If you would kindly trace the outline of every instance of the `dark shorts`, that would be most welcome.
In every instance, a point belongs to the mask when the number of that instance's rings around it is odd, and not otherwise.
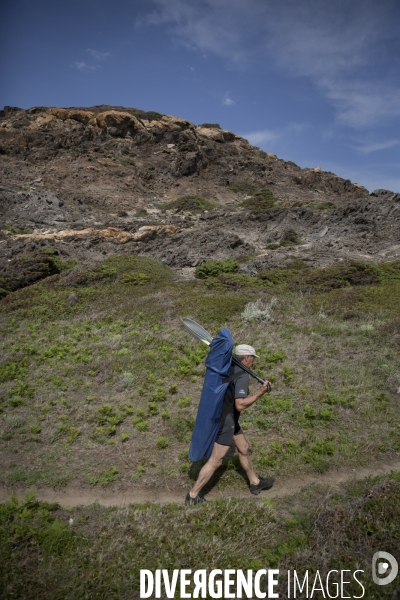
[[[243,433],[242,429],[238,423],[235,424],[234,418],[232,414],[228,414],[225,418],[221,425],[217,435],[216,442],[221,445],[228,446],[232,445],[234,435],[238,435],[239,433]]]

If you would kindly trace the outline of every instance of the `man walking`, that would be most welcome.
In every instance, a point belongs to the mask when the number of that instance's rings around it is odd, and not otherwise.
[[[274,477],[262,478],[255,474],[250,455],[249,446],[239,422],[240,413],[255,402],[271,389],[271,383],[266,379],[258,392],[253,395],[249,396],[249,375],[237,365],[232,364],[230,375],[231,380],[224,397],[220,427],[209,459],[202,468],[195,484],[186,497],[185,504],[196,504],[206,501],[200,493],[202,489],[222,463],[223,459],[233,442],[238,451],[240,463],[245,471],[250,483],[250,493],[259,494],[261,490],[267,490],[271,488],[274,482]],[[244,344],[236,346],[234,355],[244,366],[250,368],[257,357],[254,347]]]

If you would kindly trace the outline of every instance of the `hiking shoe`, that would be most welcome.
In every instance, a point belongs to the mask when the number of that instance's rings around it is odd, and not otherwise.
[[[190,493],[187,493],[185,500],[185,505],[194,505],[205,502],[206,501],[204,497],[201,495],[200,494],[193,498],[190,495]]]
[[[266,490],[271,489],[275,480],[273,477],[265,478],[259,477],[260,480],[258,484],[250,484],[250,492],[253,494],[257,495],[259,494],[261,490]]]

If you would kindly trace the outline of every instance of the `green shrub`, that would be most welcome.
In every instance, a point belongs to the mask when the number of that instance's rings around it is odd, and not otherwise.
[[[140,432],[144,432],[148,430],[149,423],[141,418],[142,417],[137,417],[132,420],[133,424]]]
[[[321,210],[325,210],[332,211],[336,210],[337,206],[337,205],[332,202],[328,201],[323,202],[316,205],[317,209]]]
[[[258,278],[265,282],[269,282],[271,286],[284,284],[288,282],[290,283],[294,280],[299,285],[302,280],[301,275],[296,279],[293,279],[298,273],[304,269],[304,263],[301,261],[294,263],[291,267],[287,268],[281,268],[271,269],[267,271],[261,271],[257,274],[257,278]]]
[[[106,486],[115,481],[119,479],[119,471],[115,466],[111,466],[101,471],[100,471],[98,475],[91,474],[88,476],[88,480],[92,485],[99,484],[103,486]]]
[[[144,273],[128,273],[124,274],[121,278],[121,282],[124,283],[130,283],[134,285],[144,285],[148,283],[151,279],[149,275]]]
[[[304,418],[310,421],[317,420],[328,421],[333,419],[333,415],[332,408],[324,408],[317,410],[311,406],[307,403],[304,408]]]
[[[204,123],[199,125],[198,126],[198,127],[207,128],[221,129],[221,126],[217,123]]]
[[[161,437],[157,439],[156,444],[159,449],[165,449],[168,447],[169,441],[167,437]]]
[[[286,358],[285,353],[281,350],[260,350],[260,356],[267,361],[268,364],[273,364],[281,362]]]
[[[194,195],[186,195],[170,202],[163,204],[162,207],[163,210],[173,210],[195,212],[202,212],[206,210],[210,210],[216,207],[217,203],[212,200],[203,198],[202,196]]]
[[[251,196],[252,197],[245,198],[241,203],[242,207],[252,212],[257,212],[269,210],[273,207],[275,200],[272,192],[267,189],[262,190],[253,190]]]
[[[186,397],[181,398],[178,403],[180,408],[185,408],[190,405],[191,401],[191,398],[186,396]]]
[[[0,224],[0,229],[3,229],[17,235],[23,235],[30,234],[33,232],[30,230],[25,230],[17,227],[17,226],[5,224]]]
[[[131,110],[128,110],[129,113],[136,117],[139,121],[144,120],[149,120],[149,121],[153,120],[158,121],[162,119],[164,115],[163,114],[156,111]]]
[[[311,445],[308,450],[305,457],[306,462],[313,462],[317,457],[324,456],[330,456],[334,454],[335,450],[335,445],[333,441],[321,439],[316,442],[316,443]]]
[[[323,293],[331,290],[345,287],[365,285],[377,285],[381,283],[382,270],[377,266],[360,262],[353,261],[346,263],[338,264],[331,267],[321,269],[309,270],[293,278],[293,285],[301,285],[302,289],[306,289],[313,293]]]
[[[286,247],[291,246],[297,245],[301,242],[300,238],[296,230],[292,228],[291,228],[284,231],[280,241],[280,246]]]
[[[144,113],[144,118],[146,118],[148,120],[155,120],[157,121],[162,119],[164,115],[163,114],[156,111],[148,111]]]
[[[273,398],[268,396],[263,398],[262,402],[263,406],[263,412],[267,414],[271,413],[275,413],[277,414],[286,411],[290,410],[292,407],[292,401],[288,399],[284,398]]]
[[[41,433],[41,426],[35,423],[33,423],[30,425],[30,429],[31,433],[37,434]]]
[[[148,411],[150,415],[155,415],[159,414],[159,409],[156,403],[154,402],[149,402],[148,405]]]
[[[161,389],[158,389],[151,397],[153,402],[161,402],[166,401],[167,397],[165,390]]]
[[[239,269],[240,265],[236,259],[225,259],[227,260],[215,261],[208,261],[199,266],[195,270],[195,277],[200,279],[204,279],[210,277],[215,277],[222,273],[237,273]]]

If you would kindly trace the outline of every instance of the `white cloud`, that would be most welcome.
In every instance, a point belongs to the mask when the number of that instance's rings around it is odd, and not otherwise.
[[[300,135],[309,128],[309,124],[305,123],[298,123],[294,122],[287,125],[287,126],[278,131],[274,131],[269,129],[263,129],[243,134],[242,137],[248,140],[250,144],[269,150],[281,151],[285,147],[288,141],[292,141],[295,136]]]
[[[272,144],[276,142],[281,136],[273,131],[266,129],[245,134],[241,136],[248,140],[250,144],[254,145],[267,144]]]
[[[87,48],[87,52],[94,58],[97,60],[103,60],[109,57],[110,55],[110,53],[104,52],[106,53],[99,52],[93,49],[89,48]]]
[[[369,153],[388,149],[398,145],[400,141],[395,139],[385,141],[381,143],[368,143],[360,145],[353,145],[352,148],[364,154],[369,154]]]
[[[212,53],[225,60],[228,68],[244,68],[257,66],[266,60],[291,76],[308,78],[334,107],[338,123],[349,127],[362,128],[373,126],[383,120],[400,115],[400,85],[394,78],[396,41],[398,37],[397,0],[336,0],[332,2],[325,0],[282,0],[278,2],[263,0],[151,0],[156,9],[139,22],[143,25],[165,26],[175,42],[195,45],[200,51]]]
[[[235,104],[234,100],[232,100],[229,96],[227,97],[223,100],[223,104],[227,106],[231,106]]]
[[[83,61],[75,61],[74,66],[73,64],[74,68],[75,68],[80,71],[91,70],[96,70],[100,67],[97,66],[89,65],[85,62]]]
[[[95,71],[101,68],[99,64],[89,64],[84,61],[75,61],[73,67],[80,71]],[[96,61],[101,61],[107,59],[110,55],[110,53],[102,53],[90,48],[85,49],[92,57]]]

